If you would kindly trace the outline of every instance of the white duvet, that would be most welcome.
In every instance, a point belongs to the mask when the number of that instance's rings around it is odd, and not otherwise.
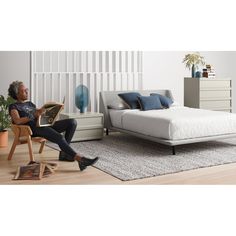
[[[214,111],[177,106],[178,107],[172,107],[168,109],[144,111],[127,109],[125,110],[109,110],[112,124],[115,127],[131,131],[150,136],[172,140],[176,140],[210,136],[236,133],[236,114]]]

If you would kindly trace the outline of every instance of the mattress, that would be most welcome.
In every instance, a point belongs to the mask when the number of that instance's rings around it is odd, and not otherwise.
[[[210,136],[236,133],[236,114],[224,112],[190,108],[181,106],[178,106],[167,109],[144,111],[127,109],[123,110],[109,110],[112,126],[118,128],[123,129],[150,136],[171,140],[178,140]]]

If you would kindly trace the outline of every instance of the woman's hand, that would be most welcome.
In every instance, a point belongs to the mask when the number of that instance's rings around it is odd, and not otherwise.
[[[45,113],[45,111],[46,111],[44,107],[40,107],[42,108],[36,110],[35,115],[36,119],[37,118],[41,115]]]

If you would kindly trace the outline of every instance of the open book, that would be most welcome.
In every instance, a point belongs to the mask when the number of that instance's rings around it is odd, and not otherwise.
[[[37,122],[37,126],[39,127],[48,126],[52,126],[54,124],[58,117],[60,112],[61,112],[64,106],[64,101],[63,99],[63,103],[51,102],[46,103],[43,107],[45,109],[45,113],[39,116]]]

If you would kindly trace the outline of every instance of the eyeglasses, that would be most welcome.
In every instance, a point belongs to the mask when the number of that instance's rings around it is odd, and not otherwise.
[[[21,93],[19,92],[24,92],[28,93],[29,89],[27,87],[26,89],[22,89],[18,92]]]

